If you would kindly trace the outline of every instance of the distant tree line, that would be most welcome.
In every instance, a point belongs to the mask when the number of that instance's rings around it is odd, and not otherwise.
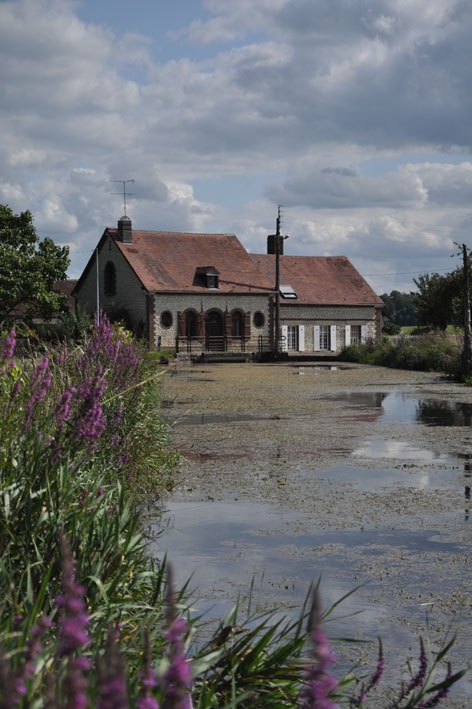
[[[417,288],[417,292],[404,293],[394,290],[389,293],[385,293],[380,296],[384,303],[384,313],[395,326],[413,326],[426,327],[437,330],[444,330],[450,325],[462,327],[464,323],[464,267],[460,266],[452,271],[444,274],[436,273],[426,273],[419,276],[414,282]],[[470,269],[470,254],[469,256],[469,271]]]
[[[393,323],[398,326],[414,326],[418,325],[417,316],[416,294],[412,293],[403,293],[393,289],[389,294],[385,293],[380,296],[384,303],[383,312],[389,319]]]

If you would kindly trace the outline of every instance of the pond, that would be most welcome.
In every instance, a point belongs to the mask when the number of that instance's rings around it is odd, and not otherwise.
[[[472,397],[468,390],[441,381],[435,374],[397,373],[381,368],[308,370],[312,376],[293,377],[293,367],[250,368],[212,368],[199,383],[193,373],[167,381],[165,389],[175,441],[184,456],[182,480],[167,503],[159,527],[166,530],[155,545],[156,557],[167,553],[181,584],[191,578],[193,608],[209,618],[221,618],[239,597],[245,600],[251,588],[258,609],[279,608],[281,612],[298,613],[311,583],[321,577],[322,595],[326,607],[359,586],[339,607],[340,616],[350,615],[347,633],[345,617],[331,622],[329,633],[371,640],[382,634],[392,646],[386,652],[392,666],[405,659],[419,633],[426,633],[439,642],[449,626],[458,631],[457,662],[470,659],[472,647],[466,628],[472,617],[468,570],[472,548],[469,525]],[[348,659],[357,658],[356,651],[348,650]]]

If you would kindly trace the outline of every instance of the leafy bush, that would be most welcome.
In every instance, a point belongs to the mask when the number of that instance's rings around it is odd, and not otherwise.
[[[462,344],[460,336],[444,333],[429,333],[424,335],[412,336],[399,336],[395,338],[386,338],[382,341],[376,341],[370,340],[366,343],[351,345],[344,348],[339,355],[339,360],[405,369],[442,372],[450,376],[458,377],[460,373]]]

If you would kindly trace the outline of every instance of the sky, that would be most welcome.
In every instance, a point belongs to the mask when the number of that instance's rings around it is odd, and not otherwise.
[[[466,0],[71,0],[0,0],[0,202],[16,212],[31,210],[38,235],[70,247],[70,277],[78,278],[105,228],[115,226],[124,212],[123,187],[126,191],[126,211],[136,229],[235,234],[251,253],[266,253],[267,234],[274,233],[279,206],[285,254],[319,256],[346,255],[378,294],[416,289],[414,279],[424,273],[451,271],[460,264],[457,243],[472,246],[472,2]]]

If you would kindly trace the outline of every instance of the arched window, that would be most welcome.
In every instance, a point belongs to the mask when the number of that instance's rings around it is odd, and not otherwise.
[[[104,272],[104,291],[105,295],[111,296],[116,294],[116,269],[114,264],[110,261],[105,265]]]

